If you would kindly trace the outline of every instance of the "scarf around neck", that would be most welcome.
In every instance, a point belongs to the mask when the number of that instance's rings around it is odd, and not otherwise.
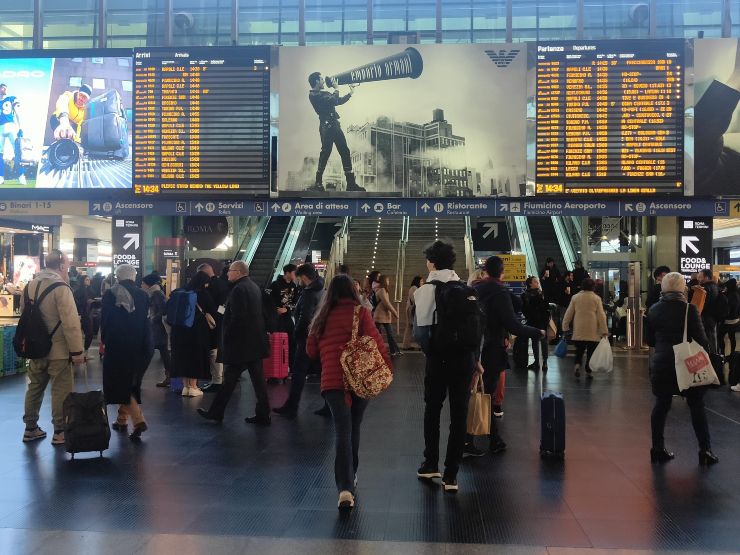
[[[680,292],[670,291],[668,292],[661,292],[661,300],[668,301],[675,301],[677,300],[687,304],[688,300],[686,292]]]
[[[129,313],[133,313],[135,308],[134,304],[134,300],[130,292],[121,284],[115,284],[110,290],[115,298],[115,306],[123,308]]]

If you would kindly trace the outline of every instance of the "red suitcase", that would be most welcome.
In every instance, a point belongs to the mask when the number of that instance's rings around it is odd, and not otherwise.
[[[274,332],[269,335],[270,347],[271,353],[269,357],[263,360],[263,367],[264,375],[267,380],[279,380],[285,382],[288,376],[289,368],[289,345],[288,334],[283,332]]]

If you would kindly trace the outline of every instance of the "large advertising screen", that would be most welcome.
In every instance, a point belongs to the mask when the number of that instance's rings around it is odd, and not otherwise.
[[[521,196],[526,172],[526,45],[497,44],[493,45],[400,45],[286,48],[280,49],[279,74],[279,132],[278,183],[272,194],[279,196],[353,196],[426,197]]]
[[[694,196],[740,195],[740,58],[738,38],[728,39],[710,39],[694,41],[694,108],[693,137],[689,138],[693,142]]]
[[[49,58],[49,53],[13,52],[0,52],[0,157],[2,161],[0,188],[75,189],[126,189],[131,187],[131,147],[132,63],[130,54],[125,51],[74,52],[62,51]]]

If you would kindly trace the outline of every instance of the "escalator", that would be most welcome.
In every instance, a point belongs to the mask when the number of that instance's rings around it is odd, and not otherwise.
[[[285,235],[291,223],[291,218],[287,217],[271,217],[263,234],[252,259],[249,263],[249,274],[251,279],[262,288],[269,287],[273,275],[275,262],[280,253],[280,249],[283,244]]]
[[[556,234],[553,222],[551,217],[531,217],[527,219],[530,236],[532,240],[537,261],[537,265],[538,273],[545,265],[547,257],[554,259],[557,266],[562,272],[566,267],[561,247]]]

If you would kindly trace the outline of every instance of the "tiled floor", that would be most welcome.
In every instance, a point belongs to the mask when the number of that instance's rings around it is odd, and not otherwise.
[[[573,380],[569,364],[552,359],[547,385],[565,394],[568,417],[567,455],[564,463],[542,462],[539,457],[539,406],[536,373],[510,371],[501,430],[510,447],[506,453],[465,462],[459,478],[461,490],[455,497],[418,481],[414,475],[422,453],[422,356],[409,353],[399,361],[393,388],[369,406],[363,430],[357,507],[349,517],[338,514],[334,484],[331,422],[311,413],[321,403],[317,384],[308,384],[301,413],[295,422],[275,417],[271,428],[253,428],[242,421],[253,409],[253,395],[246,379],[230,406],[222,427],[203,421],[195,413],[201,399],[185,399],[153,386],[160,373],[155,367],[147,374],[144,407],[150,428],[139,446],[115,431],[105,459],[81,457],[72,462],[62,449],[52,448],[49,441],[28,445],[21,444],[24,376],[0,378],[0,474],[0,553],[37,553],[328,553],[389,554],[440,553],[577,553],[600,549],[740,552],[740,472],[740,396],[722,388],[706,395],[713,442],[721,463],[710,469],[698,468],[696,447],[686,405],[676,401],[667,426],[666,441],[678,456],[663,468],[649,465],[649,416],[651,404],[645,356],[616,355],[616,371],[589,382]],[[287,385],[270,385],[270,394],[275,405],[286,397]],[[99,365],[90,364],[91,385],[100,384]],[[50,432],[48,398],[42,412],[42,425]]]

